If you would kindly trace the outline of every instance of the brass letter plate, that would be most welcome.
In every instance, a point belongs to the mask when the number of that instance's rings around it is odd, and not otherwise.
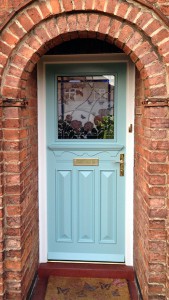
[[[76,166],[98,166],[99,164],[99,159],[97,158],[75,158],[77,159],[73,159],[73,165]]]

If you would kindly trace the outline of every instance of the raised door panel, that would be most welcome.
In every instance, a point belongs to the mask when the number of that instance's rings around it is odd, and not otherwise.
[[[56,177],[55,175],[56,180],[55,184],[56,188],[55,196],[56,206],[56,217],[55,215],[56,223],[56,241],[59,242],[72,242],[72,171],[68,170],[56,170]]]
[[[95,190],[94,184],[95,186],[94,177],[94,171],[92,170],[79,170],[78,173],[77,187],[78,191],[77,202],[78,200],[78,242],[89,243],[93,243],[95,239],[94,233],[95,213],[95,197],[94,188]]]
[[[116,170],[102,170],[100,173],[100,243],[116,243],[117,239],[116,240],[117,224],[116,222],[117,218],[117,210],[116,205],[117,199],[116,188],[117,184],[116,182],[117,178],[116,174]]]

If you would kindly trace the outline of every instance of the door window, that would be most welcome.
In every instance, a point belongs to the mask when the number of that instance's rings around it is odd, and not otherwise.
[[[114,75],[104,75],[100,76],[57,76],[57,100],[58,105],[57,109],[58,119],[58,139],[114,139],[114,99],[115,77]]]

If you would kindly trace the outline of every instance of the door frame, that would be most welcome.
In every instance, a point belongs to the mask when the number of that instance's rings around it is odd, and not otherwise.
[[[126,173],[125,180],[125,249],[125,264],[133,266],[133,192],[134,188],[133,184],[134,172],[134,106],[135,84],[135,67],[128,56],[121,54],[97,54],[67,55],[46,55],[41,58],[37,65],[38,77],[38,155],[39,177],[39,257],[40,263],[47,263],[47,180],[46,176],[47,172],[46,151],[46,85],[45,64],[62,64],[93,62],[113,62],[111,63],[124,62],[127,64],[127,69],[126,112],[126,152],[125,169]],[[132,123],[132,132],[129,132],[129,127]]]

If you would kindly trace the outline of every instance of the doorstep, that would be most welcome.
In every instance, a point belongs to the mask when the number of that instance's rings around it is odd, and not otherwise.
[[[38,274],[40,278],[42,278],[47,277],[52,275],[56,276],[79,277],[90,277],[97,278],[95,277],[106,278],[123,278],[129,280],[134,281],[134,272],[133,267],[127,266],[123,264],[111,264],[89,263],[61,262],[50,262],[46,263],[41,263],[39,267]]]
[[[121,264],[117,264],[83,263],[77,262],[79,263],[71,262],[50,262],[46,263],[40,263],[38,271],[38,279],[31,300],[40,300],[44,299],[49,275],[50,276],[57,276],[78,277],[82,277],[105,278],[123,278],[128,281],[129,289],[131,297],[131,300],[138,300],[139,298],[137,289],[135,281],[134,271],[133,267]]]

